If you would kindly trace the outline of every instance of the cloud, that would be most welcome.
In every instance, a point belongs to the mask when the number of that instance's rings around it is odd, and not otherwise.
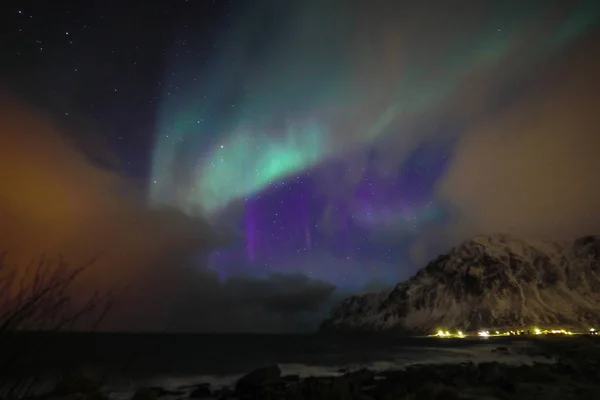
[[[598,43],[598,36],[585,40],[550,67],[539,72],[537,81],[500,112],[480,121],[461,136],[447,171],[438,184],[437,197],[454,209],[454,216],[448,223],[432,231],[413,246],[413,255],[422,260],[433,252],[473,235],[503,232],[529,237],[559,239],[600,232],[600,215],[597,208],[600,203],[600,158],[597,153],[600,146],[600,115],[597,110],[600,103],[600,80],[596,77],[600,65],[600,58],[594,50]]]
[[[281,313],[317,312],[326,301],[336,287],[328,282],[311,279],[304,275],[298,274],[289,275],[278,273],[274,273],[266,280],[253,279],[236,277],[225,282],[224,289],[233,293],[240,299],[261,305],[266,309]]]
[[[483,6],[478,2],[464,1],[468,13],[456,13],[456,5],[446,3],[437,5],[434,10],[427,4],[383,1],[374,6],[356,3],[356,7],[347,7],[343,11],[354,16],[356,36],[348,41],[351,55],[346,59],[349,71],[345,81],[348,93],[320,110],[329,125],[340,156],[338,169],[331,168],[318,173],[323,193],[333,198],[346,196],[354,190],[369,166],[383,175],[395,173],[425,143],[443,148],[452,143],[459,131],[486,116],[490,109],[503,107],[510,103],[532,76],[547,67],[553,56],[562,51],[581,35],[587,33],[586,19],[598,20],[598,9],[583,3],[566,5],[559,1],[538,2],[525,5],[515,2],[491,2]]]
[[[93,290],[116,290],[118,303],[106,322],[105,329],[130,330],[195,329],[209,331],[223,329],[231,331],[249,329],[259,320],[258,329],[268,330],[296,329],[299,322],[293,318],[306,311],[312,311],[327,298],[333,289],[330,285],[300,276],[274,276],[264,281],[239,278],[225,283],[220,282],[214,271],[204,268],[198,255],[220,245],[227,237],[200,218],[191,218],[176,210],[147,208],[143,189],[105,166],[116,166],[107,150],[93,146],[94,138],[86,138],[87,131],[78,131],[77,142],[52,119],[4,92],[0,99],[0,118],[3,133],[0,137],[0,219],[2,226],[0,233],[0,248],[8,253],[8,262],[23,267],[43,254],[51,258],[59,255],[75,266],[82,265],[99,253],[99,258],[81,278],[74,290],[77,299],[85,298]]]
[[[316,328],[315,322],[329,303],[335,286],[327,282],[314,279],[298,274],[291,275],[273,274],[266,278],[236,277],[220,282],[215,272],[207,269],[201,269],[190,275],[187,283],[179,287],[179,301],[174,308],[169,323],[169,328],[175,331],[216,332],[279,332],[312,331]]]

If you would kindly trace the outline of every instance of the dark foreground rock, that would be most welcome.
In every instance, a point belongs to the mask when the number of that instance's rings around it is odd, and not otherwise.
[[[600,348],[596,339],[582,337],[568,340],[540,340],[534,347],[518,349],[524,355],[544,356],[545,362],[531,365],[507,365],[502,363],[503,356],[512,351],[502,345],[492,352],[497,354],[498,362],[431,365],[414,365],[403,370],[387,371],[373,371],[366,369],[355,371],[344,371],[340,377],[313,377],[300,379],[296,376],[281,376],[278,366],[270,366],[256,370],[241,378],[237,383],[234,392],[215,394],[215,398],[225,400],[264,400],[374,400],[411,399],[416,400],[441,399],[539,399],[558,400],[600,398]]]
[[[140,389],[133,396],[133,400],[174,399],[265,400],[397,400],[509,399],[519,400],[538,399],[551,400],[600,399],[600,341],[589,336],[562,340],[546,339],[534,342],[535,346],[516,349],[501,346],[491,351],[498,361],[481,363],[472,362],[435,365],[414,365],[402,370],[375,371],[364,369],[353,371],[342,371],[340,376],[300,378],[296,375],[282,376],[280,368],[276,365],[266,366],[253,371],[239,379],[233,388],[213,388],[203,383],[174,392],[159,388]],[[77,380],[73,382],[61,382],[47,398],[80,399],[106,399],[111,397],[100,392],[94,383]],[[531,365],[507,365],[502,363],[507,353],[516,351],[524,355],[536,355],[542,361]]]
[[[281,387],[286,388],[285,381],[281,379],[281,370],[278,365],[272,365],[257,369],[244,376],[237,381],[235,387],[235,393],[241,398],[261,398],[260,395],[265,394],[269,394],[275,391]]]

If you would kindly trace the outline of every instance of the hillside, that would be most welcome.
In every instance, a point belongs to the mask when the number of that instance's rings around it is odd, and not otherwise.
[[[545,327],[566,327],[587,330],[600,324],[600,236],[590,236],[563,243],[525,241],[506,235],[476,237],[459,245],[432,261],[411,278],[386,291],[349,297],[333,307],[329,318],[322,323],[321,331],[389,331],[414,334],[430,334],[440,329],[459,330],[470,332],[486,329]]]

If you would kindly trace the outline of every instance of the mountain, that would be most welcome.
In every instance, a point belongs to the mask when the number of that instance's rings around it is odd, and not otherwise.
[[[408,280],[400,283],[390,290],[349,297],[333,307],[329,317],[321,325],[321,331],[394,332],[410,334],[433,334],[439,329],[455,331],[473,332],[485,329],[529,328],[536,326],[542,328],[564,327],[588,330],[593,327],[600,327],[600,236],[588,236],[569,242],[534,242],[522,240],[508,235],[478,236],[459,245],[432,261]]]

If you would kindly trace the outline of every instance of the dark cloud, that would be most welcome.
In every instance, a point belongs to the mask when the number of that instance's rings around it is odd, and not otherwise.
[[[220,282],[213,270],[202,269],[188,275],[188,281],[178,286],[178,299],[172,310],[169,328],[176,331],[213,332],[278,332],[311,331],[315,329],[315,324],[330,299],[335,287],[327,282],[312,279],[302,275],[290,275],[274,274],[266,278],[236,277]]]
[[[224,290],[233,292],[238,299],[263,306],[264,308],[275,312],[286,313],[317,312],[329,298],[335,287],[331,283],[311,279],[304,275],[299,274],[289,275],[274,272],[267,280],[235,277],[227,281],[224,286]]]
[[[217,275],[216,271],[201,267],[181,257],[182,253],[172,254],[165,259],[165,263],[161,268],[147,269],[144,277],[127,289],[127,302],[107,319],[105,328],[111,330],[129,329],[148,330],[165,330],[181,332],[251,332],[255,333],[313,331],[317,320],[329,303],[335,287],[329,283],[309,278],[302,275],[290,275],[274,274],[266,278],[235,277],[222,281]]]
[[[327,301],[334,286],[299,275],[290,276],[274,275],[264,280],[241,278],[220,282],[215,272],[204,267],[198,260],[198,255],[224,243],[229,237],[200,218],[191,218],[178,211],[167,209],[154,210],[147,207],[144,192],[137,183],[131,182],[115,172],[115,165],[107,148],[94,146],[95,139],[84,137],[89,134],[82,130],[76,140],[55,121],[4,93],[0,100],[0,119],[3,133],[0,137],[0,180],[2,187],[0,198],[1,243],[3,251],[8,251],[7,261],[23,267],[42,254],[51,257],[61,255],[66,260],[77,267],[100,253],[99,258],[82,277],[74,289],[74,296],[84,299],[92,290],[115,290],[118,302],[106,321],[105,328],[113,330],[162,330],[167,329],[207,331],[280,331],[306,329],[301,314],[313,312]]]

